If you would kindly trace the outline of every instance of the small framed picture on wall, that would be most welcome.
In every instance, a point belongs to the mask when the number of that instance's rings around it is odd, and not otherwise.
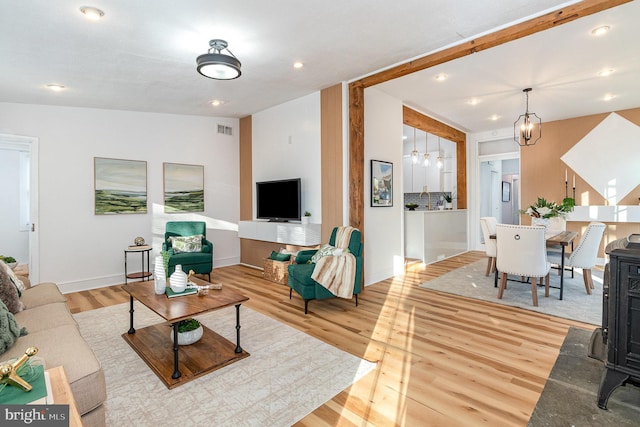
[[[386,207],[393,206],[393,163],[376,160],[371,160],[371,207]]]
[[[502,202],[509,202],[510,200],[511,187],[511,183],[504,181],[502,183]]]

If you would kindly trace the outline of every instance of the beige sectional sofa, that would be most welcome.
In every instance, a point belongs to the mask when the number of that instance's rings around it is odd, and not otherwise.
[[[42,283],[31,287],[28,278],[20,277],[26,287],[20,299],[26,308],[14,315],[19,327],[26,327],[28,334],[18,338],[11,348],[0,356],[1,361],[21,356],[28,347],[34,346],[39,349],[38,355],[44,360],[47,368],[63,365],[69,381],[83,424],[88,427],[105,425],[105,416],[103,403],[106,399],[106,385],[103,370],[93,351],[83,339],[76,323],[67,306],[65,297],[54,283]]]

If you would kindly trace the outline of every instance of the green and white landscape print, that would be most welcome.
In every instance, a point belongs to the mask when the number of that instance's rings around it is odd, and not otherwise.
[[[192,165],[169,163],[164,163],[164,203],[166,212],[204,212],[204,166],[200,165]]]
[[[95,214],[147,213],[147,161],[140,161],[103,158],[95,157],[94,161],[95,181]]]

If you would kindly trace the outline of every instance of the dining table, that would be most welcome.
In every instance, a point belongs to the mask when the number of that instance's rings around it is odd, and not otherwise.
[[[573,243],[578,234],[576,231],[565,231],[567,230],[559,232],[555,231],[545,233],[546,245],[548,247],[560,247],[561,251],[561,259],[559,268],[560,280],[560,287],[559,285],[560,292],[559,299],[562,300],[563,296],[564,272],[565,268],[565,256],[566,248],[570,245],[573,251]],[[498,279],[498,272],[496,268],[494,280],[494,286],[497,287]],[[496,234],[491,234],[490,236],[491,240],[496,238]]]

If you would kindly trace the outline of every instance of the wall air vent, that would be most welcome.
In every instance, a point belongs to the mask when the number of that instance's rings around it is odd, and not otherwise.
[[[232,127],[222,125],[218,124],[217,127],[217,133],[231,136],[232,134]]]

